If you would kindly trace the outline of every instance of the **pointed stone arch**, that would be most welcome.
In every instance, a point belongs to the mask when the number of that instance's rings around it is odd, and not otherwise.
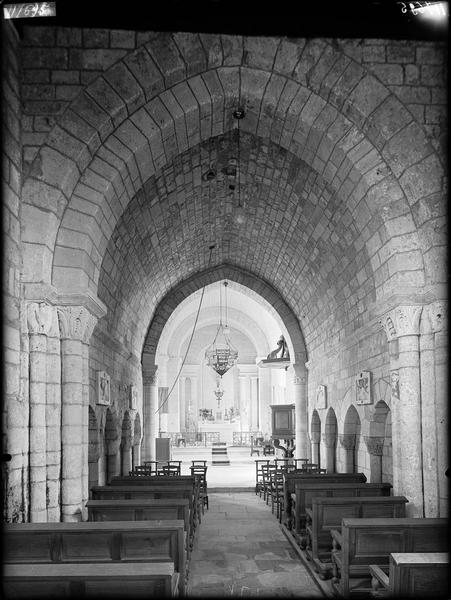
[[[118,217],[146,179],[174,157],[213,132],[213,115],[221,112],[222,120],[216,124],[218,132],[228,131],[233,127],[232,109],[240,97],[250,113],[242,128],[255,135],[265,135],[281,146],[301,156],[332,181],[336,172],[328,162],[332,152],[345,173],[356,168],[353,190],[346,190],[357,212],[356,218],[367,224],[369,211],[384,224],[392,219],[390,211],[381,210],[376,198],[389,196],[408,207],[438,190],[443,172],[440,161],[426,134],[416,122],[408,107],[379,79],[328,40],[288,40],[268,39],[264,54],[253,37],[236,37],[233,42],[218,37],[213,55],[206,51],[197,34],[161,33],[117,62],[86,87],[72,102],[46,139],[24,184],[26,219],[46,231],[46,239],[32,263],[37,268],[35,276],[29,271],[30,281],[45,281],[64,291],[87,289],[95,295],[102,257]],[[25,255],[36,253],[35,233],[33,225],[24,233]],[[420,168],[424,182],[421,189],[412,184],[411,174]],[[372,257],[383,243],[374,235],[368,239]],[[362,165],[354,158],[356,145],[361,143],[365,158]],[[333,77],[322,77],[322,70],[329,60],[333,62]],[[383,246],[396,264],[397,244]],[[398,148],[409,148],[413,133],[416,139],[415,152],[399,153]],[[77,206],[84,205],[84,225],[77,224]],[[389,224],[385,235],[390,239],[400,232]],[[203,117],[208,127],[195,127]],[[433,262],[430,258],[424,269],[431,270]],[[422,247],[421,237],[415,241]],[[46,197],[45,208],[40,205]]]
[[[365,437],[365,441],[370,458],[370,482],[376,482],[387,481],[393,483],[392,446],[391,421],[391,412],[389,407],[382,399],[376,403],[369,424],[369,435]]]
[[[143,372],[154,369],[156,352],[159,338],[168,319],[178,305],[191,294],[204,286],[224,279],[236,282],[254,291],[266,300],[277,312],[289,334],[288,342],[290,354],[293,358],[293,362],[304,364],[308,358],[304,339],[298,319],[280,294],[272,285],[248,271],[236,265],[224,264],[204,271],[194,275],[177,285],[166,294],[157,306],[145,338],[142,357]]]

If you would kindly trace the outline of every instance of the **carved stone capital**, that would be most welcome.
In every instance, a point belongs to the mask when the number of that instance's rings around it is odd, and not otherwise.
[[[339,440],[342,447],[347,450],[350,450],[354,448],[356,443],[356,438],[355,434],[339,434]]]
[[[44,302],[28,302],[26,306],[27,308],[27,320],[28,332],[31,334],[36,334],[49,335],[52,330],[52,326],[54,318],[54,307],[51,305]]]
[[[382,456],[383,453],[384,437],[376,436],[364,436],[364,440],[368,451],[370,455],[378,456]]]
[[[381,317],[379,321],[383,328],[387,336],[388,342],[403,336],[414,335],[419,335],[420,331],[420,319],[423,308],[421,305],[407,305],[405,306],[398,306]]]
[[[158,372],[158,367],[156,366],[151,370],[146,370],[143,374],[142,376],[143,380],[143,385],[157,385],[158,379],[157,370]]]
[[[97,317],[93,315],[83,306],[59,306],[57,308],[60,326],[61,336],[62,339],[72,339],[81,341],[85,343],[89,343],[92,333],[97,322]]]
[[[322,434],[322,440],[325,446],[329,448],[337,446],[336,445],[336,438],[334,437],[329,437],[326,433]]]

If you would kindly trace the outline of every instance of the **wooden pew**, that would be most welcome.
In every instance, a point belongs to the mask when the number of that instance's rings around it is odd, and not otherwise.
[[[97,598],[146,598],[175,597],[177,593],[177,574],[174,570],[174,565],[168,562],[152,563],[103,563],[100,569],[96,563],[10,564],[4,565],[2,581],[3,597],[11,600],[37,598]]]
[[[188,500],[189,506],[189,530],[190,546],[192,546],[198,522],[194,496],[190,487],[184,487],[167,485],[153,486],[141,486],[137,485],[127,486],[111,486],[93,486],[91,489],[91,495],[93,500],[115,500],[128,499],[135,500],[158,499],[171,501],[177,499],[184,499]]]
[[[291,498],[291,494],[295,492],[295,484],[305,482],[315,483],[315,481],[332,482],[336,482],[363,483],[367,481],[366,476],[362,473],[355,473],[351,474],[345,473],[323,474],[310,473],[300,472],[298,469],[284,474],[284,501],[283,499],[284,510],[283,523],[288,529],[292,529],[293,521]]]
[[[392,518],[346,519],[342,520],[341,532],[331,529],[333,547],[332,553],[333,575],[333,585],[335,589],[341,596],[348,597],[351,593],[369,593],[370,587],[370,572],[369,565],[383,566],[388,564],[390,553],[403,552],[445,552],[449,549],[448,532],[448,520],[444,518]],[[351,590],[351,579],[355,580]]]
[[[404,518],[406,514],[406,505],[409,501],[403,496],[390,496],[321,497],[313,497],[311,508],[306,508],[307,520],[306,525],[307,541],[306,554],[307,558],[313,561],[316,570],[323,580],[329,574],[332,568],[331,557],[331,538],[330,533],[332,529],[341,530],[342,518]]]
[[[431,597],[435,599],[440,598],[449,598],[449,553],[420,553],[391,553],[388,568],[370,564],[370,572],[372,576],[372,596],[379,598],[404,598],[413,597],[420,598]]]
[[[152,520],[183,520],[184,524],[185,532],[189,534],[190,529],[189,500],[182,498],[164,499],[139,499],[127,500],[123,499],[109,500],[89,500],[86,504],[88,511],[88,521],[129,521]]]
[[[116,476],[111,479],[110,485],[113,486],[169,486],[178,489],[184,488],[192,490],[194,503],[195,515],[196,520],[201,521],[201,504],[200,491],[201,481],[200,476],[190,475],[169,476],[165,475],[143,476],[136,476],[131,475],[127,476]]]
[[[117,565],[122,562],[172,562],[176,573],[180,575],[178,583],[182,595],[185,590],[187,575],[185,546],[184,541],[184,522],[180,520],[167,520],[163,521],[123,521],[101,522],[3,524],[4,551],[3,556],[4,563],[24,564],[69,563],[102,563],[102,567],[112,561]]]
[[[319,481],[312,483],[301,482],[295,484],[294,529],[298,537],[305,529],[306,513],[306,509],[312,507],[312,499],[316,497],[344,497],[379,496],[389,496],[393,486],[389,483],[348,483],[326,482],[323,483]]]

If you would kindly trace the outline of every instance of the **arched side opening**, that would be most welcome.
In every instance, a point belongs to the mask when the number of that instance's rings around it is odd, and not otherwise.
[[[94,411],[90,405],[89,410],[88,439],[88,481],[89,491],[94,486],[99,485],[99,462],[100,454],[99,431],[97,419]]]
[[[359,471],[358,466],[358,456],[360,439],[361,423],[358,413],[355,407],[351,405],[348,409],[345,416],[343,433],[339,435],[340,444],[342,448],[341,456],[342,456],[341,464],[342,468],[345,473],[355,473]]]
[[[320,456],[321,427],[321,421],[317,411],[313,410],[311,421],[310,437],[311,441],[311,447],[312,463],[320,465],[321,461]]]
[[[121,475],[128,475],[132,468],[132,428],[130,416],[128,412],[126,412],[123,419],[122,423],[121,432],[120,455],[121,459]]]
[[[369,424],[369,436],[365,437],[365,441],[370,458],[370,482],[376,482],[387,481],[392,483],[393,479],[391,444],[391,422],[390,409],[384,401],[380,401],[375,404],[375,409]]]
[[[332,473],[336,472],[336,449],[338,434],[337,420],[336,418],[335,411],[330,407],[326,416],[325,427],[325,431],[323,435],[323,440],[326,452],[326,469],[327,473]]]

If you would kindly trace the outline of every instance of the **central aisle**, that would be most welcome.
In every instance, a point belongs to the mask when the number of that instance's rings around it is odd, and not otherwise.
[[[191,558],[188,591],[190,597],[239,597],[244,596],[298,598],[321,598],[325,597],[300,560],[281,531],[278,521],[264,501],[252,492],[236,490],[228,493],[209,493],[209,508],[202,517]]]

